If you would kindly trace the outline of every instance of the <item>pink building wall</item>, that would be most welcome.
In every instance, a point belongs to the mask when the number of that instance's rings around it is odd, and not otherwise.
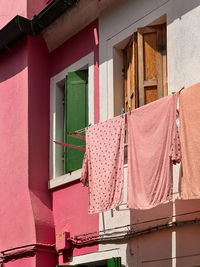
[[[34,15],[38,14],[49,2],[48,0],[26,0],[27,2],[27,17],[30,19],[32,19]]]
[[[37,37],[26,37],[12,45],[9,50],[0,55],[0,144],[1,148],[0,159],[0,219],[0,251],[4,250],[37,243],[48,244],[54,244],[56,234],[67,231],[72,235],[88,232],[97,231],[99,226],[98,215],[88,215],[88,196],[87,189],[82,187],[80,183],[72,183],[56,189],[52,192],[48,190],[49,170],[49,140],[50,78],[89,53],[94,52],[94,111],[95,124],[99,119],[99,86],[98,21],[94,21],[79,33],[66,42],[53,53],[49,54],[45,43],[41,35]],[[30,18],[46,5],[46,1],[37,0],[37,5],[25,0],[13,1],[12,4],[2,0],[2,14],[6,14],[0,18],[0,29],[17,14]],[[37,252],[35,257],[19,259],[5,263],[6,267],[17,266],[44,266],[53,267],[56,263],[56,256],[44,252]],[[73,250],[73,256],[99,250],[97,246]]]
[[[12,266],[17,267],[35,267],[36,265],[36,259],[33,257],[29,258],[23,258],[19,259],[14,262],[11,262],[11,261],[4,264],[5,267],[14,267]]]
[[[87,190],[79,182],[68,184],[51,192],[48,188],[49,172],[49,152],[50,86],[50,78],[89,53],[94,52],[94,83],[95,89],[94,96],[95,124],[99,119],[99,86],[98,21],[94,21],[79,33],[73,37],[52,53],[48,52],[47,47],[41,35],[34,37],[25,37],[18,41],[0,56],[0,144],[1,148],[0,159],[0,219],[0,251],[11,249],[30,244],[55,244],[55,234],[66,231],[73,235],[86,232],[97,231],[99,226],[98,215],[88,215],[88,197]],[[25,0],[11,1],[0,0],[1,7],[0,28],[5,26],[17,14],[31,19],[35,15],[48,4],[46,0]],[[54,267],[56,263],[56,256],[45,252],[37,252],[35,257],[23,258],[5,263],[5,267],[32,266],[43,266]],[[98,246],[74,250],[72,255],[77,255],[98,250]]]
[[[26,40],[23,40],[14,47],[12,47],[13,53],[7,52],[1,54],[0,67],[0,104],[1,108],[0,117],[0,145],[1,149],[0,158],[0,208],[0,251],[10,248],[35,243],[35,229],[31,201],[28,186],[28,89],[28,74]]]
[[[1,11],[0,22],[0,29],[4,27],[9,21],[17,15],[18,15],[32,19],[34,15],[38,13],[46,6],[48,1],[46,0],[16,0],[8,0],[10,1],[4,0],[0,0]]]
[[[55,240],[54,223],[52,213],[52,208],[51,193],[48,189],[49,171],[49,120],[50,116],[49,112],[50,108],[49,104],[50,100],[49,63],[49,54],[46,45],[41,36],[28,38],[28,87],[29,91],[28,98],[28,126],[29,132],[28,141],[29,155],[28,153],[29,169],[29,188],[33,211],[35,217],[36,237],[36,241],[39,243],[45,243],[54,244]]]
[[[8,0],[10,1],[4,0],[0,0],[1,11],[0,22],[0,29],[4,27],[12,18],[14,18],[17,14],[22,16],[27,17],[27,0]]]
[[[51,53],[50,56],[50,62],[51,68],[50,75],[51,77],[55,75],[64,69],[80,59],[89,53],[94,52],[94,110],[94,121],[96,124],[99,120],[99,54],[98,31],[98,20],[96,20],[90,24],[77,34],[73,36],[73,37]]]
[[[1,54],[0,67],[0,104],[1,108],[0,117],[0,144],[1,148],[0,159],[0,167],[1,171],[0,176],[0,214],[1,218],[0,223],[0,251],[38,243],[47,244],[55,244],[55,235],[52,208],[51,193],[48,189],[49,169],[49,84],[48,57],[48,52],[45,44],[40,35],[38,38],[25,38],[14,45],[7,51]],[[56,256],[46,252],[36,252],[37,261],[30,258],[31,264],[28,260],[27,266],[42,266],[41,262],[46,262],[48,267],[55,267],[56,261]],[[7,266],[26,266],[19,264],[24,259],[19,259],[15,261],[7,263]]]
[[[72,182],[52,191],[53,197],[53,211],[55,223],[56,236],[64,232],[69,232],[72,237],[79,234],[98,231],[99,227],[99,218],[98,214],[92,215],[88,215],[88,193],[87,188],[84,188],[80,182]],[[98,21],[96,20],[66,42],[60,47],[50,54],[51,77],[62,71],[64,69],[88,54],[94,51],[94,118],[96,124],[99,120],[99,62],[98,29]],[[70,256],[75,256],[91,252],[94,252],[98,250],[98,245],[94,246],[74,249]],[[59,264],[67,263],[67,260],[61,256],[59,258]]]

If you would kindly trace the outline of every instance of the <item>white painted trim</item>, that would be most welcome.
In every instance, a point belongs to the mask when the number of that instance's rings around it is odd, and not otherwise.
[[[115,257],[120,257],[119,248],[114,248],[116,249],[113,249],[102,251],[91,253],[83,255],[72,257],[70,259],[70,264],[79,264],[90,263],[98,261],[106,260]]]
[[[100,65],[100,74],[99,78],[100,86],[100,121],[103,121],[113,117],[114,115],[114,88],[113,65],[116,62],[113,62],[113,48],[137,31],[138,28],[143,27],[148,25],[157,18],[161,17],[168,12],[169,6],[169,0],[166,0],[165,2],[158,6],[154,8],[149,12],[145,14],[140,18],[136,20],[133,19],[132,23],[128,25],[123,29],[119,29],[119,31],[115,33],[111,36],[105,38],[101,28],[105,26],[103,22],[101,16],[99,21],[100,25],[100,38],[99,42],[100,44],[99,49],[100,49],[99,53],[100,57],[99,59]]]
[[[49,161],[50,175],[50,179],[58,179],[58,182],[51,181],[49,184],[49,189],[66,183],[69,177],[69,182],[76,180],[80,178],[79,172],[76,171],[71,174],[58,177],[56,177],[55,172],[55,144],[51,140],[55,140],[56,132],[56,93],[57,85],[60,81],[64,80],[68,72],[72,72],[80,69],[84,67],[84,66],[88,66],[88,87],[89,119],[89,124],[94,124],[94,54],[92,51],[91,53],[82,58],[73,64],[69,66],[56,75],[50,78],[50,157]]]
[[[51,189],[62,185],[65,184],[78,180],[81,178],[81,169],[75,171],[74,172],[63,175],[58,177],[54,179],[50,179],[48,184],[48,188]]]

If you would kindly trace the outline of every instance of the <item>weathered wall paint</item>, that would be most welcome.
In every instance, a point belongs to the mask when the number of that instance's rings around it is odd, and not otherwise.
[[[78,183],[71,183],[64,186],[53,191],[53,210],[55,223],[56,235],[65,232],[70,232],[72,237],[77,234],[98,231],[99,227],[99,218],[98,214],[94,215],[88,215],[88,192],[87,188],[83,188],[79,181]],[[50,61],[51,71],[51,76],[53,76],[91,52],[94,52],[94,91],[95,98],[94,101],[94,120],[96,124],[99,119],[99,90],[98,73],[99,69],[98,52],[98,21],[94,21],[84,29],[66,42],[60,47],[51,53]],[[90,247],[86,247],[81,249],[74,249],[73,256],[93,252],[98,250],[98,246],[94,246]],[[58,259],[60,264],[67,261],[62,256]]]

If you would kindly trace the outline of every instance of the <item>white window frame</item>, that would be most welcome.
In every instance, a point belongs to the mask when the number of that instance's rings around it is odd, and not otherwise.
[[[56,177],[56,151],[55,146],[57,145],[51,140],[56,140],[56,91],[58,88],[58,84],[65,79],[68,73],[82,69],[86,66],[88,67],[88,92],[89,124],[94,124],[94,54],[93,52],[83,57],[54,76],[50,78],[50,154],[49,169],[50,173],[49,188],[53,188],[75,180],[80,179],[81,173],[80,169],[73,172]]]
[[[120,257],[120,249],[118,248],[113,248],[115,249],[110,249],[102,251],[96,252],[91,253],[82,255],[76,256],[70,258],[70,264],[73,265],[80,264],[84,264],[96,262],[100,261],[107,260],[114,257]]]
[[[124,42],[128,44],[128,40],[134,32],[137,32],[138,28],[145,27],[154,23],[160,23],[158,21],[161,17],[165,17],[167,13],[166,5],[163,5],[162,8],[158,8],[148,14],[145,15],[125,27],[116,32],[111,36],[104,36],[100,29],[99,42],[99,56],[99,62],[102,62],[99,67],[99,81],[101,90],[99,91],[100,97],[100,121],[104,121],[108,119],[113,118],[115,115],[114,105],[115,107],[114,98],[114,82],[117,75],[119,77],[122,76],[122,69],[123,65],[121,63],[121,70],[114,65],[115,63],[120,61],[119,57],[118,49],[121,50],[121,46],[125,47]],[[100,18],[100,28],[105,27],[103,19],[104,17]],[[122,83],[122,77],[120,82],[118,77],[119,82]],[[167,16],[166,21],[167,23]]]

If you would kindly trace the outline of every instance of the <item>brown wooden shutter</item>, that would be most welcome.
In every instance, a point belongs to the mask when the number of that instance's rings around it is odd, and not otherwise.
[[[137,72],[138,74],[137,59],[137,35],[135,32],[124,50],[124,87],[125,107],[125,112],[128,112],[130,108],[131,109],[138,107],[138,89],[137,91],[138,85],[138,77]]]
[[[156,26],[146,27],[138,29],[138,67],[139,89],[139,106],[147,104],[164,96],[167,95],[167,86],[166,53],[166,24]]]

